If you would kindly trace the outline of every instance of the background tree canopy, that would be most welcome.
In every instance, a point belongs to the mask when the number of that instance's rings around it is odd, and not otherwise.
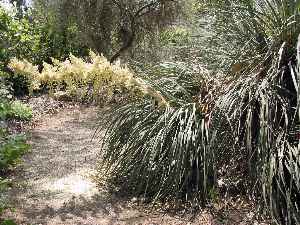
[[[116,0],[95,0],[81,1],[73,0],[53,1],[34,0],[35,8],[39,9],[40,13],[39,19],[43,21],[54,20],[51,24],[55,24],[55,29],[62,30],[76,30],[76,35],[81,43],[97,52],[101,53],[108,57],[113,61],[120,55],[126,52],[132,59],[138,50],[134,47],[144,44],[144,48],[150,47],[152,38],[157,35],[161,30],[175,22],[183,12],[184,4],[180,4],[176,1],[170,0],[144,1],[138,1],[132,0],[128,1]]]

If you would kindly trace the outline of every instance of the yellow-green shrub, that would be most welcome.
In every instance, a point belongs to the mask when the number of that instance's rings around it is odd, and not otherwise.
[[[143,80],[136,77],[134,73],[125,66],[122,66],[119,62],[112,64],[103,56],[96,54],[91,51],[90,54],[89,60],[84,60],[71,55],[66,61],[61,62],[52,58],[53,64],[43,63],[43,68],[42,72],[39,72],[38,67],[33,65],[26,60],[19,60],[15,57],[10,61],[9,66],[15,73],[16,76],[21,75],[25,75],[28,79],[30,83],[30,88],[31,94],[34,90],[38,90],[42,84],[49,86],[51,93],[64,87],[71,93],[76,93],[76,89],[83,89],[87,91],[88,87],[92,87],[93,94],[96,95],[105,91],[108,95],[112,95],[114,90],[126,90],[134,97],[141,97],[147,95],[155,99],[158,105],[166,105],[168,104],[160,92],[155,90]]]

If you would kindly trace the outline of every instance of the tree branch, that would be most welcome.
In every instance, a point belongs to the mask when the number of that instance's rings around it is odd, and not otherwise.
[[[125,44],[124,42],[123,45],[112,57],[111,56],[110,63],[112,63],[118,58],[122,55],[121,54],[131,47],[132,47],[136,34],[136,20],[139,18],[152,11],[155,10],[154,6],[161,4],[161,0],[155,0],[157,1],[153,1],[143,6],[136,11],[133,15],[131,13],[129,16],[130,22],[130,26],[131,34],[130,32],[126,35],[130,35],[129,36]],[[113,3],[117,5],[121,11],[124,10],[124,7],[122,7],[120,1],[119,3],[115,0],[113,0]],[[177,0],[164,0],[164,2],[174,2]],[[147,7],[148,9],[146,12],[142,13]],[[127,11],[126,8],[125,11]]]

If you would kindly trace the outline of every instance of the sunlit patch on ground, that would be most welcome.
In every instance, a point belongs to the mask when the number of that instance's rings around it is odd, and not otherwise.
[[[66,195],[64,194],[75,196],[83,195],[86,197],[90,197],[94,195],[98,192],[96,185],[90,178],[91,172],[87,171],[79,171],[81,172],[76,171],[78,172],[59,178],[51,179],[46,182],[40,187],[39,188],[45,191],[50,191]]]

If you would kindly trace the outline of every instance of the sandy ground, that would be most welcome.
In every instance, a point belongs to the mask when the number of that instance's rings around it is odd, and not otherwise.
[[[93,107],[85,108],[76,107],[72,109],[66,109],[54,115],[44,118],[31,132],[32,151],[25,156],[23,165],[18,169],[14,178],[19,184],[11,189],[11,201],[14,207],[13,212],[7,212],[5,216],[16,220],[19,225],[108,225],[189,225],[240,224],[259,224],[252,220],[253,216],[248,209],[242,209],[229,212],[230,216],[213,216],[205,210],[196,215],[188,213],[170,212],[159,210],[147,210],[133,201],[123,199],[107,192],[104,188],[99,187],[93,178],[95,173],[97,161],[97,155],[100,151],[100,143],[103,132],[98,133],[97,137],[92,139],[93,135],[101,120],[101,113],[97,113],[97,109]]]

